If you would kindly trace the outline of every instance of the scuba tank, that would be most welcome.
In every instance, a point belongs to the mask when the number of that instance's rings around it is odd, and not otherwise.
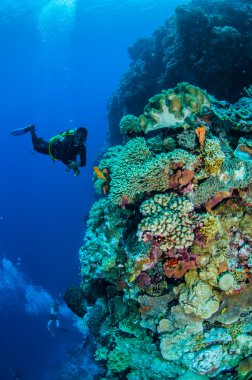
[[[76,130],[74,129],[70,129],[64,132],[61,132],[61,133],[53,137],[49,140],[49,154],[50,156],[54,161],[58,159],[57,158],[53,156],[51,149],[52,144],[55,143],[64,141],[64,139],[68,136],[72,136],[74,135]]]

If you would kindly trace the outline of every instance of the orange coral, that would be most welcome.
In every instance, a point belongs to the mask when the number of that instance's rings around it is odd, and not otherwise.
[[[152,306],[147,305],[143,305],[139,308],[139,312],[142,313],[144,313],[150,311],[151,307]]]
[[[174,188],[178,187],[181,188],[189,184],[189,182],[193,179],[194,175],[194,172],[188,169],[183,169],[185,170],[178,170],[169,180],[168,188]]]
[[[195,132],[199,140],[201,150],[202,149],[203,149],[206,136],[206,128],[203,126],[201,126],[196,128]]]
[[[94,166],[94,167],[93,169],[96,174],[98,178],[103,179],[101,180],[106,181],[106,178],[102,172],[99,168],[98,166]]]
[[[172,259],[169,259],[163,263],[163,269],[165,274],[168,278],[172,278],[178,279],[182,278],[187,271],[191,269],[195,269],[197,267],[195,261],[193,260],[179,260],[175,258],[170,258]]]
[[[93,169],[96,174],[98,178],[102,179],[103,181],[102,187],[104,195],[106,195],[109,193],[110,185],[109,187],[110,177],[109,172],[107,168],[104,168],[103,171],[100,170],[98,166],[94,166],[94,168]]]

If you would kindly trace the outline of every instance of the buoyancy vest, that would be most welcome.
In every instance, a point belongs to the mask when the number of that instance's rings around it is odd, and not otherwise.
[[[51,153],[51,148],[52,144],[58,141],[58,142],[62,142],[68,136],[73,136],[75,133],[75,129],[70,129],[64,132],[61,132],[61,133],[53,137],[49,140],[49,147],[48,149],[50,157],[54,160],[57,160],[57,158],[53,156],[52,151]]]

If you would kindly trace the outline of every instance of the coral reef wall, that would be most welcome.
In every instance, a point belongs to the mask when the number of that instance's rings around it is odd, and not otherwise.
[[[252,372],[252,304],[251,300],[252,280],[252,113],[248,111],[252,104],[252,97],[243,98],[232,107],[226,102],[216,100],[205,91],[188,83],[183,82],[174,87],[152,96],[140,116],[125,115],[118,126],[123,136],[124,144],[109,148],[94,171],[94,185],[101,198],[94,203],[90,212],[86,234],[80,252],[82,282],[80,292],[73,288],[68,294],[69,304],[92,334],[96,343],[95,360],[106,372],[99,379],[159,380],[172,379],[220,379],[249,379]]]
[[[174,16],[167,20],[165,25],[156,30],[150,37],[142,38],[134,43],[128,50],[131,61],[130,68],[122,77],[118,88],[108,102],[109,138],[112,144],[120,143],[121,139],[117,126],[122,116],[128,114],[139,115],[150,97],[165,88],[170,88],[182,81],[187,81],[206,90],[219,99],[224,99],[230,102],[236,102],[243,94],[243,88],[249,86],[252,82],[252,8],[251,1],[223,0],[193,0],[186,4],[177,8]]]

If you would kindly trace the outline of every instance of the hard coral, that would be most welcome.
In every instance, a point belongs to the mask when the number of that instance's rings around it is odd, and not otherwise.
[[[184,187],[190,183],[194,176],[194,172],[190,170],[186,169],[182,170],[177,170],[174,175],[169,180],[168,188],[171,189],[177,188],[179,189]]]
[[[178,249],[182,249],[191,246],[194,238],[193,230],[194,228],[194,224],[190,214],[193,210],[193,206],[187,198],[183,197],[178,197],[175,193],[168,194],[157,194],[152,198],[143,202],[140,208],[141,213],[144,217],[138,227],[139,238],[143,240],[152,241],[158,241],[161,250]]]
[[[169,259],[163,263],[163,268],[165,275],[169,278],[179,279],[183,277],[186,272],[191,269],[195,269],[196,268],[196,264],[195,259],[186,259],[182,260],[176,259]]]
[[[179,286],[180,290],[179,298],[179,302],[185,313],[194,315],[201,318],[208,318],[216,312],[219,308],[220,299],[220,295],[217,291],[213,290],[213,287],[205,282],[200,280],[196,270],[189,270],[185,275],[185,279],[186,285],[182,284]]]
[[[225,199],[230,197],[232,196],[232,192],[228,191],[218,191],[213,197],[206,202],[205,206],[208,213],[210,213],[212,212],[212,208],[214,207]]]
[[[203,151],[204,156],[205,168],[206,171],[209,175],[213,175],[218,174],[225,159],[225,155],[221,150],[219,142],[216,140],[210,139],[206,139],[204,147],[204,153]]]

